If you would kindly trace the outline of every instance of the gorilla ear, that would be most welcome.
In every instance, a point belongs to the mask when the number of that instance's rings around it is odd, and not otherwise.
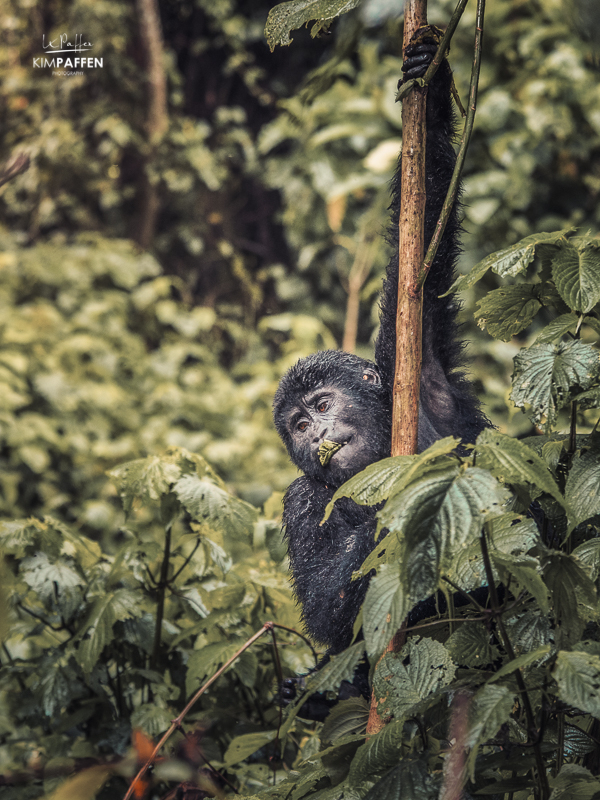
[[[365,367],[363,370],[363,381],[375,385],[381,385],[381,379],[380,375],[378,371],[375,367]]]

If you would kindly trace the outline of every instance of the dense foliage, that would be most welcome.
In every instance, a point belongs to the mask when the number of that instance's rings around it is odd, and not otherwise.
[[[166,134],[155,148],[148,139],[149,97],[138,5],[118,1],[3,0],[0,11],[5,44],[0,53],[0,154],[28,151],[32,167],[0,190],[0,661],[0,793],[9,800],[123,797],[130,779],[152,752],[149,738],[164,732],[192,694],[268,620],[298,627],[278,521],[280,494],[295,476],[270,423],[270,403],[279,375],[301,354],[339,344],[348,330],[347,297],[359,298],[356,348],[369,356],[382,268],[387,188],[400,144],[400,113],[393,97],[401,66],[398,4],[366,0],[331,26],[332,35],[312,41],[307,30],[295,30],[293,47],[268,52],[262,33],[270,4],[240,0],[160,2],[168,101]],[[377,569],[361,616],[365,637],[309,680],[307,691],[334,691],[366,652],[374,665],[410,606],[439,587],[448,594],[486,584],[496,587],[489,608],[468,607],[411,632],[400,655],[386,654],[373,679],[384,730],[365,743],[366,702],[341,702],[323,726],[303,722],[292,707],[279,728],[277,658],[265,634],[197,702],[138,791],[159,798],[179,784],[186,799],[229,789],[221,774],[245,796],[284,798],[432,798],[465,768],[472,792],[570,799],[598,794],[600,642],[598,619],[600,445],[598,441],[600,298],[600,245],[591,232],[600,226],[600,92],[593,52],[599,29],[594,2],[488,0],[481,99],[465,180],[465,249],[460,269],[479,265],[458,283],[483,330],[471,344],[478,386],[500,431],[483,434],[471,456],[458,458],[446,439],[418,457],[375,464],[340,491],[361,503],[384,503],[379,521],[389,532],[363,570]],[[64,79],[30,66],[45,37],[84,30],[105,67]],[[463,98],[470,73],[473,16],[469,10],[453,40],[451,62]],[[302,639],[278,629],[278,656],[285,674],[307,671],[315,661]],[[151,186],[158,204],[149,242],[139,246]],[[430,21],[444,25],[454,3],[429,2]],[[531,434],[522,442],[505,433]]]

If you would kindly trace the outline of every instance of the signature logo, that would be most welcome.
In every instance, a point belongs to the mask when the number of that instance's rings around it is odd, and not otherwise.
[[[83,41],[83,34],[75,34],[74,41],[70,41],[68,35],[63,33],[53,40],[46,42],[45,33],[42,38],[42,46],[45,51],[53,54],[60,53],[78,53],[85,52],[93,46],[91,42]]]

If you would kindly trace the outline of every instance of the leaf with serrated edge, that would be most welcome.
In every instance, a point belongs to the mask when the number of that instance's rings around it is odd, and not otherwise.
[[[295,719],[308,695],[317,692],[336,691],[344,680],[352,682],[355,670],[358,664],[364,656],[365,650],[365,641],[360,641],[347,648],[341,653],[332,657],[327,664],[309,677],[306,681],[304,692],[288,710],[287,716],[280,730],[280,737],[282,741],[292,727]]]
[[[534,557],[523,555],[514,556],[493,551],[490,554],[494,566],[501,572],[506,571],[514,578],[518,585],[530,593],[537,601],[541,609],[546,613],[549,609],[548,594],[547,589],[538,571],[540,567],[539,561]]]
[[[569,517],[569,527],[572,528],[584,521],[600,513],[600,453],[596,450],[589,450],[581,455],[574,457],[565,488],[565,494],[571,510]]]
[[[367,653],[371,655],[382,652],[402,623],[411,606],[410,599],[403,588],[401,572],[397,564],[383,564],[378,573],[371,581],[368,588],[363,608],[363,631],[367,648]]]
[[[525,271],[531,263],[535,255],[535,248],[539,245],[557,246],[563,238],[575,229],[571,228],[562,231],[550,233],[538,233],[525,238],[510,247],[491,254],[472,268],[468,274],[458,278],[451,287],[446,294],[464,290],[471,287],[483,277],[489,269],[503,277],[514,276]]]
[[[531,404],[532,410],[531,420],[536,424],[541,425],[547,433],[556,421],[558,410],[569,403],[573,395],[582,389],[588,389],[595,380],[600,370],[600,359],[598,353],[591,345],[576,340],[553,345],[547,344],[535,345],[520,352],[514,359],[515,367],[511,397],[516,406],[521,408]]]
[[[384,459],[368,466],[337,489],[332,499],[326,507],[323,522],[327,520],[332,513],[335,502],[342,497],[351,497],[358,505],[375,505],[387,499],[395,486],[412,464],[416,458],[415,456],[398,456]]]
[[[333,742],[346,736],[351,735],[364,734],[369,716],[369,705],[363,697],[342,700],[331,710],[320,733],[321,740],[327,742]]]
[[[567,504],[557,484],[543,459],[525,444],[520,441],[489,428],[484,430],[477,439],[476,446],[477,465],[488,470],[497,478],[511,485],[524,486],[529,489],[537,487],[555,498],[563,507],[568,508]]]
[[[291,44],[290,32],[299,28],[313,20],[317,20],[311,31],[311,35],[313,38],[332,20],[358,6],[361,0],[291,0],[276,6],[269,12],[264,32],[269,48],[273,51],[276,45],[286,46]]]
[[[587,240],[578,237],[570,241],[562,243],[552,261],[552,276],[557,289],[564,301],[571,309],[585,313],[591,311],[600,300],[600,242]]]
[[[596,717],[600,719],[600,657],[579,651],[560,651],[557,656],[556,663],[552,675],[558,684],[559,696],[562,701]]]
[[[566,334],[575,330],[578,322],[578,316],[572,312],[567,314],[563,314],[550,322],[535,339],[534,344],[550,344],[559,339]]]
[[[515,335],[528,327],[542,306],[534,293],[534,287],[529,284],[517,284],[512,286],[506,286],[490,291],[479,301],[475,314],[475,318],[479,327],[488,331],[490,335],[503,341],[508,341]]]
[[[487,740],[496,734],[498,730],[510,717],[514,701],[514,694],[508,687],[490,684],[486,684],[476,693],[471,704],[469,730],[467,736],[467,744],[472,748],[468,760],[469,773],[472,781],[474,779],[475,761],[479,747]]]

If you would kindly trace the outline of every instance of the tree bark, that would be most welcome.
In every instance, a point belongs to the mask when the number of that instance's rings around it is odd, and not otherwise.
[[[422,292],[419,282],[424,252],[424,220],[426,196],[425,179],[426,111],[426,88],[415,88],[403,99],[402,116],[403,135],[401,185],[401,203],[399,223],[399,259],[398,302],[396,324],[396,361],[393,394],[392,439],[392,456],[417,453],[418,410],[421,364],[422,312]],[[405,50],[416,30],[427,23],[427,0],[407,0],[405,7],[403,50]],[[373,692],[367,728],[367,736],[378,733],[388,722],[379,715]],[[385,652],[398,652],[406,642],[405,622],[389,643]]]
[[[402,148],[401,203],[399,223],[399,269],[396,332],[396,361],[393,394],[392,429],[392,456],[414,454],[417,450],[418,413],[421,363],[422,307],[422,289],[418,286],[424,250],[424,218],[426,197],[425,182],[426,104],[427,89],[415,87],[403,100],[402,113],[403,143]],[[404,51],[416,30],[427,23],[427,0],[407,0],[405,8],[404,37]]]

